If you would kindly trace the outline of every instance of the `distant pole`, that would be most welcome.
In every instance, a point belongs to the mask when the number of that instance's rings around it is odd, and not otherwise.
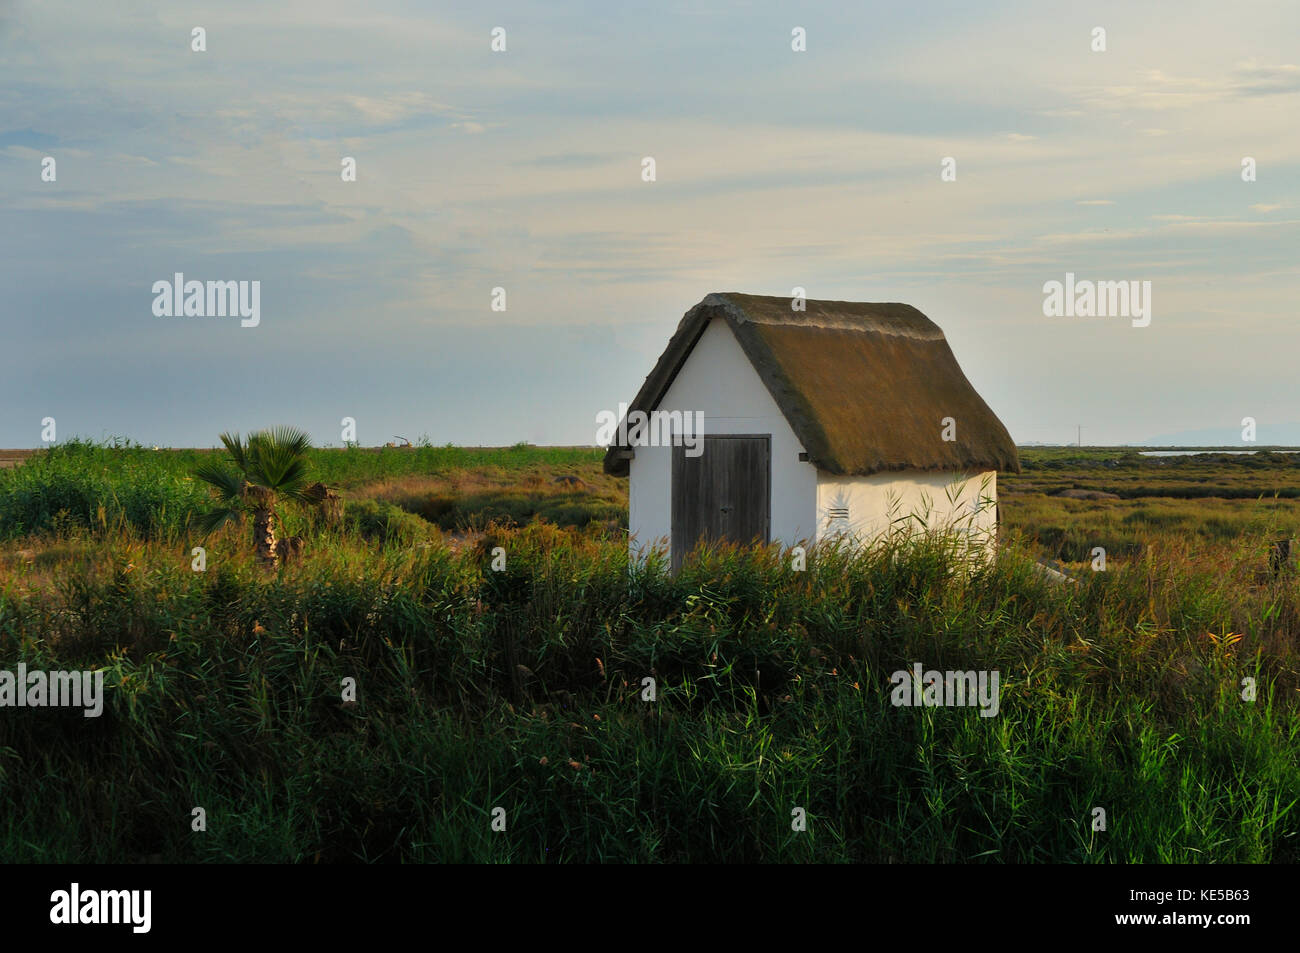
[[[1078,429],[1078,445],[1081,449],[1082,444],[1081,441],[1081,425],[1077,425]]]

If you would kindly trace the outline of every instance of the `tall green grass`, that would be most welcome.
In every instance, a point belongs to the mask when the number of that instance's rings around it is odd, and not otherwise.
[[[134,447],[118,448],[73,439],[35,455],[16,468],[0,471],[0,540],[13,539],[34,533],[93,529],[104,534],[123,529],[154,538],[174,538],[186,531],[191,515],[207,501],[207,490],[188,476],[198,459],[198,454],[171,455]]]
[[[51,669],[105,666],[109,688],[105,716],[25,708],[0,712],[0,855],[12,861],[480,861],[1293,862],[1300,859],[1297,584],[1248,582],[1263,540],[1247,541],[1212,572],[1196,545],[1158,547],[1114,572],[1091,574],[1077,586],[1051,586],[1033,570],[1031,554],[1014,544],[987,567],[961,567],[937,541],[815,553],[801,573],[782,552],[716,548],[671,577],[660,564],[629,565],[623,541],[537,525],[514,531],[491,527],[481,546],[454,554],[442,547],[317,536],[304,564],[262,577],[238,538],[214,538],[206,573],[191,572],[188,552],[160,542],[86,538],[84,560],[49,572],[13,569],[0,590],[0,659]],[[1002,682],[1000,714],[983,719],[975,709],[893,707],[888,676],[916,661],[928,668],[999,670]],[[357,679],[358,705],[341,703],[340,681]],[[1257,679],[1258,700],[1239,699],[1241,678]],[[193,807],[206,808],[208,831],[191,831]],[[808,831],[791,830],[793,808],[808,811]],[[1093,808],[1106,809],[1108,830],[1092,832]],[[493,547],[506,551],[505,572],[490,569]],[[642,701],[644,678],[656,679],[657,701]],[[492,831],[493,808],[505,808],[507,830]]]
[[[105,536],[124,530],[145,538],[179,540],[189,536],[193,515],[210,503],[207,486],[192,478],[198,464],[212,459],[209,450],[155,450],[126,442],[101,442],[73,439],[39,452],[14,469],[0,470],[0,542],[33,534],[88,529]],[[503,449],[418,446],[409,448],[317,448],[308,453],[313,479],[347,489],[408,474],[436,474],[490,466],[508,473],[525,467],[591,465],[602,458],[596,449],[535,447],[523,444]],[[575,511],[575,519],[588,518],[580,506]]]

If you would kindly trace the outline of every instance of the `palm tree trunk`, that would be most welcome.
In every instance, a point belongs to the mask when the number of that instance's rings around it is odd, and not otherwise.
[[[257,558],[261,566],[266,569],[274,569],[277,564],[278,557],[275,532],[273,522],[273,511],[269,508],[259,508],[254,508],[253,519],[254,545]]]

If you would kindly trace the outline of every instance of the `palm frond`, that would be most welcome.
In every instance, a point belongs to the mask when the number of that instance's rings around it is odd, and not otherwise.
[[[228,523],[238,525],[242,520],[243,514],[241,510],[235,507],[219,507],[199,514],[196,520],[197,527],[202,536],[207,537]]]
[[[246,473],[248,469],[246,446],[238,431],[232,433],[221,433],[220,438],[239,470]]]
[[[304,453],[311,447],[309,436],[301,430],[291,427],[278,427],[250,435],[248,442],[250,479],[289,497],[298,497],[304,488],[308,471],[308,461]]]
[[[233,473],[220,464],[214,463],[205,463],[198,466],[193,472],[195,477],[215,488],[224,502],[233,503],[240,499],[244,479],[242,474]]]
[[[310,480],[308,461],[302,457],[291,462],[282,475],[280,480],[277,484],[277,491],[282,495],[300,502],[309,503],[313,501],[305,494]]]
[[[277,427],[251,433],[245,438],[237,432],[220,434],[220,438],[238,472],[233,472],[225,465],[215,462],[205,463],[195,469],[194,475],[217,491],[219,503],[213,510],[197,515],[196,525],[206,536],[227,524],[240,522],[250,507],[270,509],[274,516],[277,497],[310,502],[313,496],[308,490],[309,458],[305,455],[312,445],[306,432],[294,427]]]
[[[278,446],[283,447],[289,452],[295,455],[300,455],[311,449],[311,443],[310,436],[304,431],[298,428],[290,426],[273,427],[267,432],[272,443]]]

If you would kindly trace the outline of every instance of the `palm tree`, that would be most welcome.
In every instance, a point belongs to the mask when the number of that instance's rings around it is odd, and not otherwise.
[[[218,500],[217,507],[199,516],[198,526],[205,537],[228,523],[239,525],[247,511],[252,515],[254,546],[258,560],[264,568],[275,568],[279,560],[275,524],[283,525],[276,508],[282,501],[319,503],[324,488],[320,483],[308,485],[308,451],[311,445],[308,434],[294,427],[277,427],[252,433],[245,440],[237,433],[219,435],[237,472],[233,472],[221,463],[206,463],[196,468],[193,475],[214,487]]]

